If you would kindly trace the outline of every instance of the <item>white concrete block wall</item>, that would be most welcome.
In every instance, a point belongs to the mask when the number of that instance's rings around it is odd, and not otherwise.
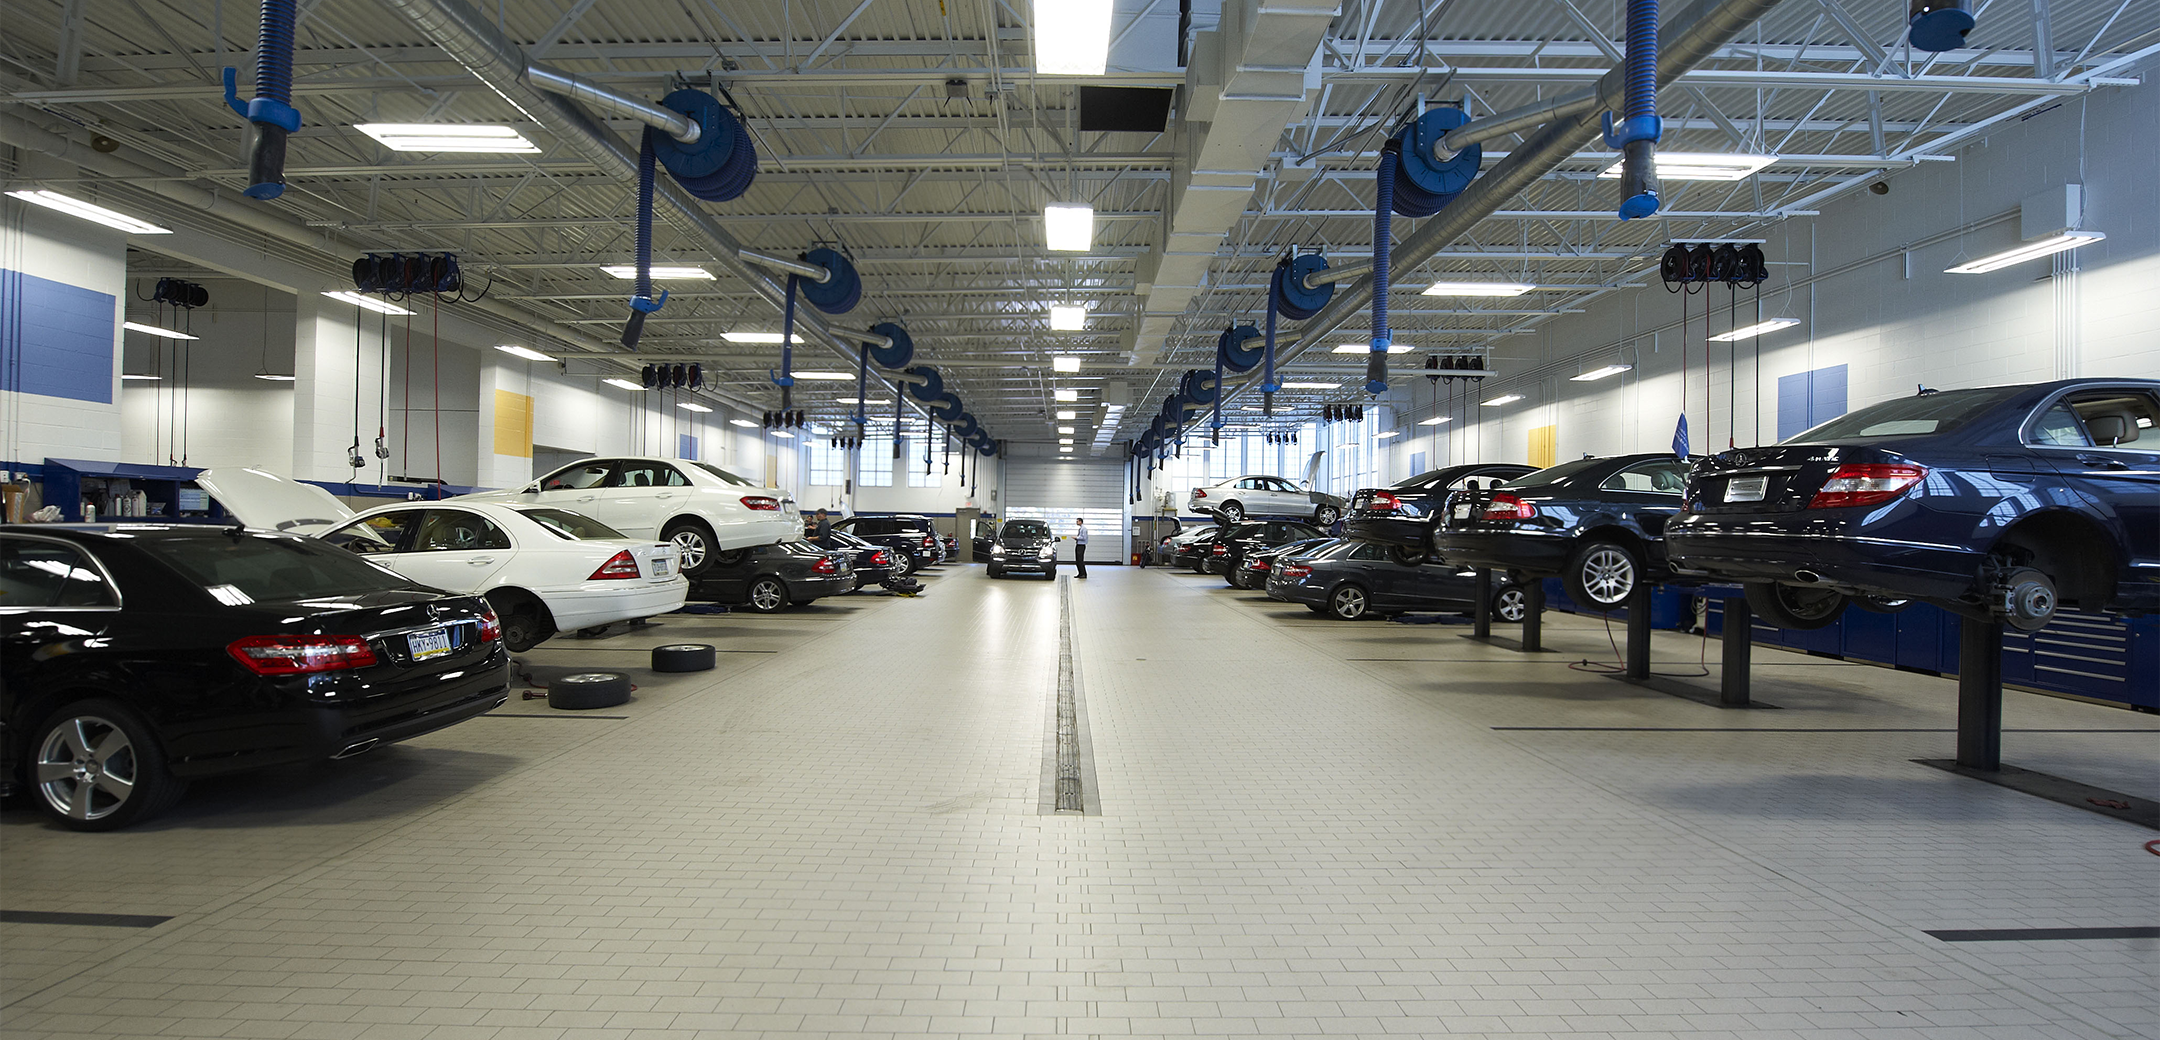
[[[36,465],[47,457],[105,460],[118,458],[122,447],[119,336],[127,291],[126,262],[127,238],[121,232],[0,196],[0,269],[15,271],[113,296],[113,345],[108,403],[21,392],[0,393],[0,461]],[[25,353],[36,350],[36,343],[25,343]]]
[[[150,464],[183,464],[201,467],[247,465],[281,470],[289,463],[295,383],[256,379],[256,372],[293,373],[294,295],[234,279],[205,280],[211,302],[175,322],[201,338],[188,344],[134,332],[123,333],[123,370],[130,373],[160,372],[162,381],[123,381],[121,397],[121,462]],[[129,319],[152,325],[175,319],[159,317],[155,305],[128,299]]]

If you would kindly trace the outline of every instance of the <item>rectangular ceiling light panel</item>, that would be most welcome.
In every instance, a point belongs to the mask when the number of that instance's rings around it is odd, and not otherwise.
[[[556,358],[520,345],[506,344],[498,344],[495,349],[526,360],[538,362],[555,362]]]
[[[1369,344],[1341,344],[1332,349],[1335,354],[1368,354],[1372,352]],[[1403,344],[1396,343],[1389,346],[1387,353],[1391,355],[1405,354],[1411,352],[1416,348]]]
[[[482,124],[407,124],[372,123],[358,124],[354,127],[394,151],[421,152],[515,153],[537,153],[541,149],[510,126]]]
[[[1985,273],[2106,239],[2104,233],[2092,231],[2073,231],[2034,241],[2006,251],[1948,268],[1945,273],[1970,274]]]
[[[6,195],[33,204],[133,234],[171,234],[170,229],[155,225],[112,210],[48,190],[7,190]]]
[[[1801,325],[1800,319],[1788,317],[1772,318],[1756,324],[1734,329],[1728,332],[1708,337],[1709,340],[1721,342],[1733,342],[1781,329]]]
[[[1631,370],[1633,366],[1625,364],[1611,364],[1570,377],[1571,381],[1593,381],[1605,378]]]
[[[357,306],[363,309],[393,316],[413,315],[417,312],[380,300],[351,291],[321,292],[322,296]]]
[[[1037,73],[1051,75],[1102,75],[1106,69],[1114,0],[1035,0],[1033,7],[1034,48]]]
[[[1475,281],[1443,281],[1434,283],[1423,291],[1421,295],[1441,297],[1513,297],[1522,295],[1534,289],[1534,285],[1522,283]]]
[[[1078,356],[1066,355],[1058,355],[1052,357],[1052,365],[1053,371],[1061,373],[1076,373],[1080,371],[1081,360]]]
[[[692,279],[711,280],[716,277],[704,268],[695,266],[655,265],[650,268],[650,276],[656,280],[688,280]],[[607,274],[620,279],[635,279],[638,271],[634,265],[607,265],[600,268]]]
[[[1777,156],[1741,154],[1660,152],[1655,156],[1655,173],[1659,179],[1670,180],[1739,181],[1777,162]],[[1618,160],[1599,175],[1599,179],[1618,179],[1621,175],[1623,162]]]
[[[1044,213],[1047,248],[1053,251],[1084,252],[1091,248],[1094,222],[1092,207],[1082,204],[1059,204],[1046,205]]]
[[[127,330],[151,335],[166,339],[192,341],[199,340],[201,337],[159,327],[131,321],[123,322],[123,328]]]
[[[1058,304],[1050,306],[1049,313],[1050,328],[1054,331],[1085,331],[1087,310],[1083,306]]]
[[[785,338],[782,333],[773,332],[729,331],[722,334],[722,338],[728,342],[748,344],[781,345]]]

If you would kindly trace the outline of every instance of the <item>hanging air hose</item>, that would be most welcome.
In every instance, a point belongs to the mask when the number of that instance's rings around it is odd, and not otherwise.
[[[1306,278],[1329,267],[1326,259],[1318,254],[1303,254],[1279,261],[1271,275],[1264,336],[1264,369],[1261,385],[1264,417],[1272,417],[1273,397],[1281,388],[1275,369],[1275,344],[1278,315],[1294,320],[1306,320],[1318,313],[1332,297],[1335,287],[1334,282],[1322,282],[1316,287],[1307,287]]]
[[[1628,0],[1626,27],[1625,93],[1623,121],[1616,130],[1610,112],[1603,114],[1603,134],[1606,147],[1622,151],[1622,201],[1617,214],[1623,220],[1654,216],[1660,205],[1655,166],[1655,147],[1663,133],[1657,111],[1658,0]]]
[[[244,192],[248,197],[263,200],[275,199],[283,193],[287,138],[301,127],[300,115],[292,106],[292,66],[297,0],[261,0],[256,58],[255,97],[243,105],[237,95],[237,69],[228,66],[222,70],[226,104],[254,125],[249,157],[249,185]]]
[[[1392,139],[1383,147],[1378,171],[1373,238],[1371,328],[1365,388],[1369,393],[1380,394],[1387,389],[1387,353],[1393,342],[1388,322],[1388,306],[1394,189],[1401,162],[1400,140]]]
[[[778,373],[769,372],[769,377],[773,383],[781,388],[781,410],[786,411],[792,408],[792,387],[795,381],[792,375],[792,347],[796,305],[800,279],[798,275],[790,274],[787,280],[783,322],[782,341],[783,355]]]
[[[661,309],[668,295],[664,290],[654,298],[651,272],[652,260],[652,217],[655,186],[656,138],[663,136],[649,126],[642,134],[638,166],[639,179],[635,239],[636,281],[635,292],[629,301],[631,312],[620,341],[626,349],[635,349],[642,334],[646,316]]]
[[[1246,348],[1244,344],[1261,336],[1259,331],[1248,325],[1227,329],[1219,336],[1216,357],[1215,376],[1217,387],[1221,386],[1225,370],[1240,373],[1250,370],[1261,362],[1261,352]],[[1218,445],[1223,424],[1221,414],[1221,400],[1218,394],[1213,423]]]

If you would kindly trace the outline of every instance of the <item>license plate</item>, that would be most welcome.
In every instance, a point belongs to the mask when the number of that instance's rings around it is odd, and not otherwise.
[[[1766,476],[1732,478],[1727,484],[1724,499],[1727,503],[1744,502],[1758,502],[1764,499],[1768,480]]]
[[[1472,507],[1467,504],[1462,504],[1454,507],[1453,512],[1454,519],[1468,519],[1471,515],[1472,511]]]
[[[410,655],[414,661],[422,661],[449,654],[452,650],[451,638],[447,629],[436,629],[409,634],[407,638]]]
[[[669,563],[665,557],[660,557],[652,560],[652,572],[654,577],[663,577],[669,574]]]

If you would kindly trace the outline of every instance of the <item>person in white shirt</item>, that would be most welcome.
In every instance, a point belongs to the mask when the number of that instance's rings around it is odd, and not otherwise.
[[[1085,556],[1089,537],[1084,518],[1076,518],[1076,527],[1074,536],[1076,576],[1083,579],[1087,577]]]

